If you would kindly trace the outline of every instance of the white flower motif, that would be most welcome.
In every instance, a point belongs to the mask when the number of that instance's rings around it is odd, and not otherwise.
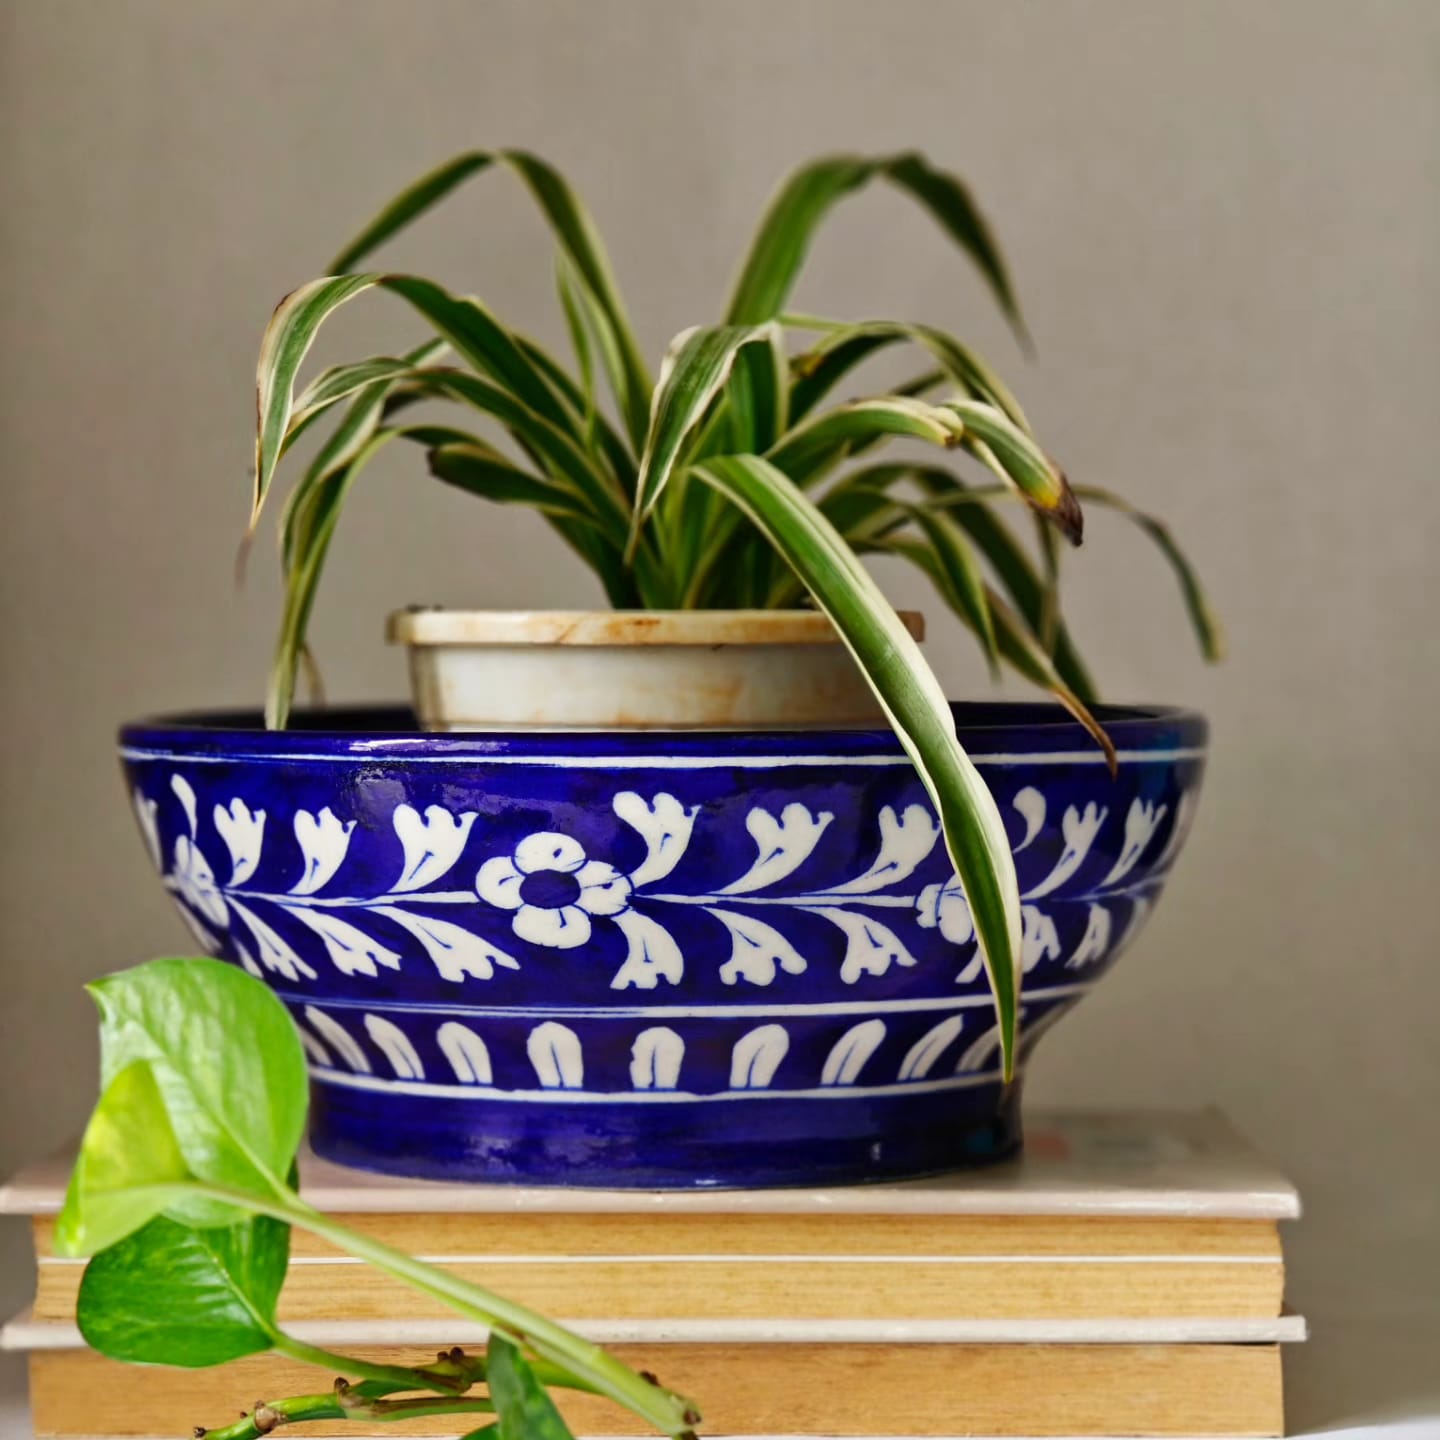
[[[238,887],[253,876],[261,858],[266,811],[262,810],[252,812],[244,799],[235,797],[227,808],[216,803],[213,810],[214,823],[229,851],[232,862],[230,885]]]
[[[368,1013],[364,1017],[365,1028],[372,1041],[382,1050],[399,1080],[425,1080],[424,1066],[413,1043],[405,1033],[391,1021],[380,1016]]]
[[[481,1037],[468,1027],[456,1021],[449,1021],[439,1027],[436,1036],[440,1049],[450,1064],[457,1080],[464,1084],[490,1085],[493,1081],[493,1070],[488,1048]]]
[[[963,1032],[965,1016],[957,1013],[937,1023],[910,1047],[902,1063],[897,1077],[900,1081],[917,1080],[926,1078],[944,1051]]]
[[[327,805],[317,814],[302,810],[296,812],[293,822],[294,831],[303,855],[304,869],[301,879],[291,887],[290,894],[313,895],[329,882],[344,861],[356,822],[352,820],[342,823]]]
[[[421,888],[446,874],[457,863],[476,818],[476,812],[468,811],[456,816],[438,805],[428,805],[423,816],[412,806],[403,804],[396,807],[393,816],[393,826],[403,848],[404,861],[401,875],[393,887],[393,892],[410,892]]]
[[[917,901],[917,922],[924,929],[938,928],[945,939],[956,945],[969,943],[975,936],[973,920],[968,902],[958,877],[953,875],[947,882],[930,884],[923,889]]]
[[[480,867],[475,886],[482,901],[515,914],[511,925],[516,936],[533,944],[568,950],[584,944],[591,938],[591,916],[616,916],[627,909],[632,883],[607,862],[587,859],[582,845],[572,837],[555,832],[537,832],[520,841],[512,856],[495,856]]]
[[[227,925],[228,915],[225,902],[216,884],[212,868],[199,848],[188,835],[180,835],[175,842],[173,879],[176,889],[189,906],[214,924],[222,927]]]
[[[1175,821],[1164,849],[1154,863],[1153,870],[1162,871],[1173,862],[1186,839],[1194,817],[1196,794],[1195,789],[1187,789],[1179,795]]]

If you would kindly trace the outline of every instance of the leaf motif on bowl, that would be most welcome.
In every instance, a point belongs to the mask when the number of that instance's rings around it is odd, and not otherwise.
[[[748,871],[715,893],[730,896],[748,894],[770,886],[789,876],[813,853],[823,834],[834,818],[832,812],[822,811],[817,814],[798,802],[786,805],[778,817],[763,808],[753,808],[747,814],[746,827],[755,843],[758,856]]]
[[[356,823],[353,819],[343,824],[327,805],[316,814],[306,810],[297,810],[293,820],[293,829],[302,853],[303,867],[301,878],[289,889],[292,895],[314,895],[330,881],[345,860]]]
[[[239,886],[251,879],[261,860],[266,812],[262,809],[253,812],[242,798],[233,797],[227,807],[217,803],[213,808],[213,821],[230,854],[232,865],[229,886]]]
[[[410,804],[403,803],[395,807],[392,817],[393,828],[402,845],[403,861],[401,874],[392,887],[392,893],[403,893],[418,890],[442,878],[458,863],[477,815],[472,810],[455,815],[438,805],[429,805],[422,814]]]
[[[918,804],[911,804],[899,816],[891,805],[882,806],[877,818],[880,835],[880,848],[875,860],[864,872],[845,883],[829,888],[825,893],[832,895],[864,895],[891,886],[909,878],[931,852],[939,835],[939,828],[930,811]]]
[[[489,1084],[494,1080],[489,1052],[482,1038],[467,1026],[456,1021],[448,1021],[437,1029],[437,1044],[451,1066],[457,1080],[465,1084]]]
[[[630,884],[636,889],[664,878],[670,874],[683,857],[688,847],[699,806],[684,807],[673,795],[661,791],[649,803],[635,791],[623,791],[616,794],[612,802],[614,813],[639,833],[646,844],[646,857],[629,875]]]
[[[711,907],[707,912],[722,922],[731,935],[732,957],[721,966],[720,977],[725,984],[734,984],[739,978],[763,987],[774,982],[778,969],[790,974],[805,972],[806,962],[787,938],[772,926],[748,914]]]
[[[629,910],[615,916],[615,922],[627,940],[627,957],[611,982],[611,989],[622,990],[632,987],[647,990],[655,989],[662,979],[672,984],[679,984],[684,974],[684,961],[681,949],[668,929],[652,918],[637,911]]]

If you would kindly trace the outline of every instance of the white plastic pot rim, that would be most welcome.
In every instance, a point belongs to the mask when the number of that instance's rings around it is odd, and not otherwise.
[[[829,645],[841,643],[839,635],[826,615],[814,610],[564,611],[492,611],[413,608],[391,614],[386,631],[390,642],[416,646],[700,646]],[[901,619],[916,640],[924,638],[924,620],[918,612],[901,611]]]

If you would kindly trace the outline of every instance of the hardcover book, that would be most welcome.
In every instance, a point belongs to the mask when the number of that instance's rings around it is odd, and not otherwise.
[[[1037,1116],[1020,1160],[925,1180],[820,1190],[640,1192],[445,1185],[346,1171],[308,1155],[302,1162],[302,1193],[351,1225],[556,1315],[702,1401],[708,1432],[736,1435],[1265,1435],[1282,1433],[1279,1343],[1304,1338],[1304,1322],[1283,1312],[1284,1269],[1278,1224],[1300,1213],[1294,1189],[1215,1113]],[[74,1321],[82,1265],[49,1253],[69,1161],[59,1156],[0,1189],[0,1211],[30,1216],[38,1254],[35,1309],[5,1332],[6,1345],[28,1351],[37,1437],[185,1434],[218,1399],[314,1390],[316,1374],[278,1357],[258,1357],[208,1372],[131,1369],[85,1350]],[[333,1348],[393,1356],[485,1339],[435,1305],[298,1231],[280,1316],[298,1335]],[[578,1434],[634,1434],[634,1419],[575,1395],[565,1402]],[[359,1434],[333,1425],[316,1434]]]

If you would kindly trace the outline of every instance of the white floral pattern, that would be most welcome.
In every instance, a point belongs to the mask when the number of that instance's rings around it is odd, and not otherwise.
[[[343,824],[327,805],[317,814],[303,810],[297,811],[293,823],[296,839],[301,848],[304,864],[302,876],[290,890],[296,895],[314,895],[331,880],[345,859],[356,822],[352,820]]]
[[[457,816],[437,805],[429,805],[422,816],[412,805],[400,804],[394,811],[391,824],[401,842],[404,856],[402,874],[392,887],[393,892],[404,893],[420,889],[447,874],[458,862],[476,817],[475,812],[464,812]]]
[[[612,807],[617,816],[643,837],[647,848],[646,858],[628,875],[632,885],[636,889],[667,877],[683,857],[689,845],[694,824],[699,812],[699,806],[685,807],[674,796],[662,792],[649,801],[634,791],[623,791],[614,796]]]
[[[517,936],[531,944],[569,950],[589,942],[592,933],[591,916],[615,916],[627,909],[632,883],[607,862],[589,859],[578,840],[557,832],[536,832],[518,843],[512,856],[496,856],[482,864],[475,883],[480,899],[502,910],[513,911],[512,929]]]
[[[749,810],[745,825],[756,845],[757,857],[749,871],[717,892],[729,896],[745,895],[766,888],[787,877],[812,854],[825,830],[834,818],[832,813],[827,811],[814,815],[804,805],[793,803],[784,807],[779,818],[759,807]]]
[[[224,925],[228,918],[226,903],[216,883],[212,868],[194,840],[189,835],[179,835],[175,843],[173,878],[177,891],[191,908],[216,925]]]
[[[234,887],[243,884],[252,878],[261,858],[266,814],[264,810],[252,811],[243,799],[236,797],[226,807],[216,803],[213,810],[214,823],[230,854],[232,866],[229,884]]]
[[[137,786],[132,793],[133,808],[147,849],[156,868],[163,870],[163,858],[157,823],[158,801],[146,797]]]
[[[944,938],[956,945],[969,944],[975,937],[973,919],[969,905],[958,877],[953,876],[943,883],[933,883],[923,889],[917,901],[917,921],[922,928],[938,928]]]
[[[914,1028],[902,1018],[876,1016],[831,1028],[809,1053],[796,1053],[795,1036],[815,1033],[806,1016],[766,1023],[713,1041],[699,1063],[711,1073],[686,1085],[687,1037],[670,1025],[646,1025],[635,1031],[635,1011],[618,1012],[614,1023],[628,1032],[620,1046],[588,1017],[581,1021],[516,1017],[498,1057],[472,1025],[453,1019],[438,1024],[399,1012],[393,1019],[372,1010],[345,1013],[346,1024],[311,1004],[296,1017],[308,1056],[323,1080],[343,1083],[346,1074],[407,1084],[427,1081],[427,1091],[512,1093],[517,1089],[583,1093],[615,1099],[668,1094],[681,1101],[727,1098],[737,1092],[782,1098],[799,1089],[815,1093],[849,1088],[895,1094],[913,1086],[967,1088],[978,1082],[998,1084],[999,1031],[988,1019],[989,1011],[960,1000],[982,1021],[977,1035],[957,1046],[969,1032],[964,1009],[934,1020],[923,1014]],[[1019,1011],[1024,1058],[1038,1037],[1075,1003],[1074,985],[1065,994],[1045,993]],[[916,1035],[897,1063],[894,1030]],[[587,1077],[591,1055],[609,1083]],[[490,1034],[497,1034],[496,1017],[490,1016]],[[525,1069],[517,1069],[518,1051],[523,1052]],[[782,1065],[789,1073],[776,1084]]]
[[[400,933],[428,957],[440,978],[458,985],[521,969],[524,960],[468,926],[435,913],[433,906],[467,904],[499,912],[518,941],[543,949],[570,951],[588,944],[604,921],[612,957],[617,936],[625,952],[609,983],[614,991],[677,988],[686,977],[686,955],[669,920],[653,914],[653,904],[700,909],[728,933],[729,954],[717,974],[725,986],[766,987],[806,972],[814,957],[789,927],[771,923],[787,914],[827,923],[844,939],[838,977],[847,986],[917,965],[926,954],[900,920],[938,934],[959,953],[958,984],[971,985],[982,975],[983,961],[968,900],[956,875],[901,894],[906,881],[933,856],[941,835],[931,812],[919,804],[880,807],[872,848],[861,851],[849,876],[819,888],[776,889],[805,868],[832,827],[833,813],[790,802],[777,811],[754,805],[743,813],[754,859],[715,879],[706,893],[665,893],[660,886],[687,858],[701,810],[667,793],[617,792],[611,802],[614,813],[644,845],[626,872],[561,830],[537,830],[481,863],[469,888],[439,889],[483,833],[477,811],[397,803],[390,823],[402,856],[388,891],[348,897],[330,888],[346,865],[358,821],[339,817],[330,807],[296,811],[291,822],[301,861],[300,878],[285,892],[253,888],[267,838],[266,813],[238,797],[205,803],[217,837],[229,854],[229,880],[222,884],[201,846],[199,799],[191,782],[176,772],[168,783],[184,814],[166,878],[204,949],[229,945],[249,969],[295,982],[316,979],[315,949],[297,945],[296,923],[315,937],[329,962],[341,975],[371,977],[404,968]],[[1052,960],[1075,972],[1112,959],[1140,927],[1152,880],[1119,884],[1150,850],[1170,807],[1136,798],[1124,811],[1123,839],[1107,853],[1118,858],[1098,887],[1063,896],[1064,905],[1089,902],[1084,934],[1063,940],[1049,906],[1038,905],[1089,864],[1111,811],[1097,802],[1066,806],[1059,828],[1064,848],[1023,896],[1022,966],[1026,975]],[[1047,799],[1029,786],[1012,803],[1024,826],[1017,850],[1029,846],[1046,819]],[[143,834],[158,862],[164,851],[156,801],[137,786],[131,798]],[[1194,808],[1190,791],[1179,791],[1175,830],[1188,825]],[[1178,842],[1169,833],[1145,876],[1172,860]]]
[[[480,800],[475,786],[377,779],[354,797],[343,788],[257,786],[235,795],[220,771],[143,773],[131,796],[139,826],[202,950],[226,956],[275,988],[296,1019],[318,1084],[425,1098],[687,1106],[700,1101],[870,1103],[865,1097],[999,1090],[999,1042],[974,921],[961,881],[951,873],[935,817],[901,773],[858,815],[842,784],[806,783],[801,804],[782,782],[741,790],[726,776],[672,780],[634,770],[638,790],[497,785]],[[1140,928],[1193,814],[1193,791],[1167,777],[1142,791],[1068,783],[996,794],[1021,863],[1022,1067],[1038,1034],[1093,984]]]

